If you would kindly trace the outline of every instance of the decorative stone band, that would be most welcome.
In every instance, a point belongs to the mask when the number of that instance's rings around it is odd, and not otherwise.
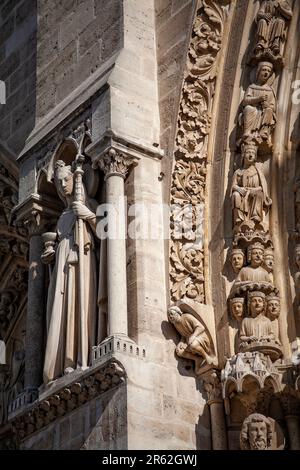
[[[94,347],[93,348],[93,364],[95,364],[101,360],[113,354],[120,353],[141,358],[146,358],[146,350],[143,348],[136,345],[133,341],[128,338],[123,338],[116,336],[108,338],[99,345]]]
[[[108,149],[97,161],[99,168],[103,171],[105,175],[105,179],[115,175],[121,177],[125,180],[131,168],[137,165],[137,159],[130,155],[128,155],[113,148]],[[95,167],[95,161],[93,165]]]
[[[182,214],[186,207],[192,207],[191,215],[193,227],[197,226],[199,234],[191,233],[178,237],[175,230],[176,225],[173,211],[170,221],[170,295],[173,302],[186,298],[195,300],[201,303],[206,303],[205,282],[205,245],[204,241],[205,227],[205,214],[199,219],[197,215],[205,205],[207,191],[206,186],[208,163],[209,139],[211,129],[212,111],[218,73],[218,67],[221,55],[223,35],[231,0],[205,0],[200,3],[194,21],[189,48],[179,110],[174,163],[171,186],[171,203],[182,207]],[[194,243],[197,238],[199,243]]]
[[[40,398],[30,405],[25,408],[22,399],[17,398],[10,406],[9,421],[13,427],[14,432],[21,440],[59,418],[63,416],[110,389],[120,386],[126,379],[126,374],[124,369],[117,361],[113,360],[99,366],[93,367],[84,372],[77,375],[71,380],[67,382],[68,376],[58,380],[54,386],[40,395]],[[23,406],[18,411],[18,405]]]

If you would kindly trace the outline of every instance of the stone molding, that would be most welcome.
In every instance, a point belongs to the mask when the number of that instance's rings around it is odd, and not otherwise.
[[[15,434],[21,440],[46,426],[57,419],[62,417],[96,397],[107,391],[120,386],[126,379],[126,373],[122,365],[115,360],[112,360],[77,374],[72,374],[73,380],[68,380],[68,376],[53,382],[53,386],[40,393],[39,398],[33,403],[27,406],[26,392],[9,405],[9,422],[12,426]]]
[[[220,1],[204,0],[197,11],[193,26],[182,90],[179,112],[175,156],[171,186],[171,204],[176,204],[184,206],[188,204],[193,207],[193,221],[197,216],[197,206],[204,204],[206,195],[207,159],[208,143],[210,132],[212,107],[217,78],[219,60],[224,30],[230,2],[225,0]],[[181,300],[185,297],[205,304],[204,271],[204,258],[203,239],[196,244],[192,234],[190,239],[176,238],[174,229],[175,221],[172,213],[170,223],[171,236],[170,249],[170,295],[173,302]],[[202,232],[200,239],[204,237]]]

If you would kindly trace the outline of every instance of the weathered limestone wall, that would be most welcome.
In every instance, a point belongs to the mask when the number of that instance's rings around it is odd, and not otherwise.
[[[88,78],[107,60],[113,55],[119,51],[122,45],[122,0],[70,0],[66,1],[54,0],[40,0],[38,4],[38,44],[37,67],[37,120],[42,119]]]
[[[0,80],[4,81],[6,86],[6,105],[1,105],[0,112],[0,139],[13,153],[17,155],[23,147],[26,139],[32,130],[35,124],[35,113],[36,97],[35,93],[36,85],[36,33],[37,23],[36,0],[2,0],[0,7]]]

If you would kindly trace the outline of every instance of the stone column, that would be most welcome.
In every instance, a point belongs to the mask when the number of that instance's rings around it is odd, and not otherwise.
[[[124,186],[124,181],[131,167],[137,163],[135,158],[111,148],[98,160],[99,167],[105,173],[106,187],[106,203],[109,205],[107,217],[109,234],[107,241],[107,255],[108,313],[108,336],[121,335],[128,336],[127,299],[126,253],[126,202]]]
[[[44,344],[43,346],[45,321],[45,294],[44,290],[45,278],[45,267],[41,260],[41,255],[43,251],[43,245],[40,231],[41,229],[39,216],[29,220],[30,245],[29,250],[28,296],[27,308],[26,331],[25,364],[25,391],[28,397],[29,402],[33,400],[37,394],[38,388],[42,382],[43,356]]]
[[[294,394],[294,390],[290,389],[290,393],[287,392],[282,394],[281,401],[283,409],[288,430],[289,440],[289,450],[300,450],[300,423],[299,419],[300,413],[300,405],[299,400]]]
[[[227,450],[228,446],[227,441],[227,430],[225,417],[224,406],[222,396],[222,391],[220,379],[217,371],[211,370],[204,378],[204,388],[207,393],[207,403],[210,409],[211,426],[212,446],[212,450]]]

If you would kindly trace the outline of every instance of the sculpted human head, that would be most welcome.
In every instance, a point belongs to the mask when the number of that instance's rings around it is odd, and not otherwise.
[[[278,296],[274,295],[270,295],[266,298],[267,306],[267,314],[268,318],[272,321],[278,318],[280,314],[280,299]]]
[[[244,143],[241,148],[242,152],[242,157],[244,166],[247,167],[254,165],[257,159],[257,146],[253,143],[249,142],[251,143]]]
[[[241,321],[243,317],[244,311],[244,298],[242,297],[239,298],[237,297],[230,299],[230,303],[231,313],[234,318],[239,321]]]
[[[54,181],[58,192],[60,196],[63,200],[72,196],[74,188],[74,176],[70,166],[65,164],[62,160],[58,160],[55,165],[54,176]]]
[[[175,323],[179,321],[181,321],[180,320],[182,313],[182,312],[179,307],[175,306],[173,306],[169,308],[168,313],[168,318],[171,323]]]
[[[273,272],[274,266],[274,254],[273,249],[269,248],[265,250],[264,255],[264,264],[263,262],[264,267],[269,273]]]
[[[269,80],[273,73],[273,64],[270,62],[261,62],[258,64],[257,71],[257,82],[262,85],[264,85]]]
[[[266,450],[271,447],[273,434],[272,431],[272,427],[271,423],[269,419],[263,415],[256,413],[246,418],[242,426],[240,437],[240,445],[242,450]]]
[[[260,243],[254,243],[248,247],[248,253],[247,251],[248,257],[248,262],[249,260],[251,266],[255,268],[261,266],[264,260],[264,246]]]
[[[253,292],[249,292],[248,295],[248,310],[251,317],[254,318],[261,314],[265,313],[266,302],[265,295],[263,292],[255,291]]]
[[[230,258],[232,267],[235,273],[238,273],[244,265],[245,263],[245,255],[242,249],[238,248],[233,248],[235,249],[232,249]]]

